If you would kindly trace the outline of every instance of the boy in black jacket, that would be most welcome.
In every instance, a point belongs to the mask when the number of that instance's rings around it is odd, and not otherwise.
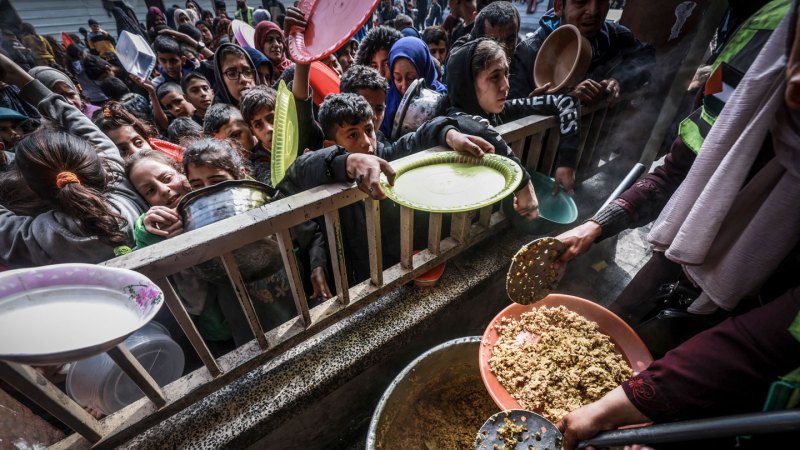
[[[490,136],[488,141],[481,137],[466,135],[458,131],[459,121],[472,120],[465,117],[457,119],[445,117],[438,117],[422,125],[416,132],[405,135],[393,143],[379,141],[376,137],[372,111],[368,102],[361,96],[354,94],[338,94],[327,97],[320,109],[319,118],[325,137],[326,148],[300,156],[289,169],[286,175],[277,188],[284,195],[291,195],[324,184],[339,182],[358,182],[360,188],[376,199],[384,198],[377,183],[380,170],[388,173],[391,179],[392,169],[386,162],[404,157],[422,150],[442,145],[480,157],[486,152],[495,153],[495,147],[489,141],[499,142]],[[370,275],[366,231],[364,203],[358,202],[340,210],[341,220],[343,224],[343,241],[349,281],[351,285],[366,279]],[[381,224],[384,267],[390,267],[399,261],[399,206],[389,200],[381,203]],[[414,223],[421,228],[413,234],[422,241],[416,243],[418,248],[425,246],[427,220],[417,219]],[[379,158],[364,158],[364,154],[377,156]],[[529,180],[527,175],[523,182],[526,187]],[[360,166],[366,169],[359,171],[355,167]]]

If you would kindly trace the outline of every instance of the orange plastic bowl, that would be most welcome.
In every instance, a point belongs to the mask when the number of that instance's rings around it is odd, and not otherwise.
[[[492,355],[493,347],[499,337],[495,325],[499,324],[503,317],[518,319],[524,313],[541,306],[553,307],[562,306],[598,324],[600,330],[611,338],[618,352],[621,353],[636,374],[647,368],[653,360],[651,355],[646,346],[636,333],[621,319],[609,310],[591,301],[572,296],[557,294],[551,294],[539,302],[530,305],[512,304],[501,311],[490,323],[484,332],[479,351],[479,363],[480,371],[485,387],[493,400],[501,410],[524,409],[503,387],[492,372],[489,366],[489,361]]]
[[[587,39],[581,35],[579,29],[572,25],[567,24],[560,26],[547,37],[539,50],[534,64],[533,73],[534,82],[538,88],[550,82],[551,86],[547,92],[552,93],[575,86],[585,77],[592,60],[592,50],[591,45]]]
[[[330,94],[336,94],[340,93],[339,85],[341,79],[335,71],[320,61],[315,61],[310,64],[309,83],[312,88],[313,94],[312,100],[317,107],[323,102],[325,97]]]

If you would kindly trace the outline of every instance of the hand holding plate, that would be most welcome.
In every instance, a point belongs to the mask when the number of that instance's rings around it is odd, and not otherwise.
[[[493,145],[484,139],[478,136],[468,135],[460,132],[454,129],[450,129],[446,135],[446,143],[454,150],[467,153],[478,158],[482,158],[485,153],[495,153],[495,149]]]

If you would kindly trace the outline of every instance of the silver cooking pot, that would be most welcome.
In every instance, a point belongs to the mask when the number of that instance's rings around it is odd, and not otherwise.
[[[181,199],[177,209],[182,218],[185,231],[191,231],[264,205],[273,200],[275,190],[267,185],[256,181],[246,180],[230,180],[190,192]],[[273,237],[265,237],[233,252],[242,277],[247,283],[268,276],[282,267],[282,259],[278,245]],[[199,278],[212,282],[224,282],[228,278],[219,257],[197,265],[193,269]]]
[[[425,87],[425,80],[421,78],[416,80],[409,86],[400,103],[395,114],[391,135],[391,140],[393,141],[408,133],[416,130],[425,122],[442,114],[442,102],[446,95]]]

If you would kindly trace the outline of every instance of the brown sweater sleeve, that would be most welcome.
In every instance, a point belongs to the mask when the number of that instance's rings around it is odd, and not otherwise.
[[[717,415],[727,415],[760,410],[766,397],[770,384],[800,366],[800,342],[791,335],[788,328],[800,311],[800,287],[795,287],[768,304],[727,320],[687,341],[655,362],[647,369],[624,383],[623,388],[630,401],[646,416],[657,422]]]

